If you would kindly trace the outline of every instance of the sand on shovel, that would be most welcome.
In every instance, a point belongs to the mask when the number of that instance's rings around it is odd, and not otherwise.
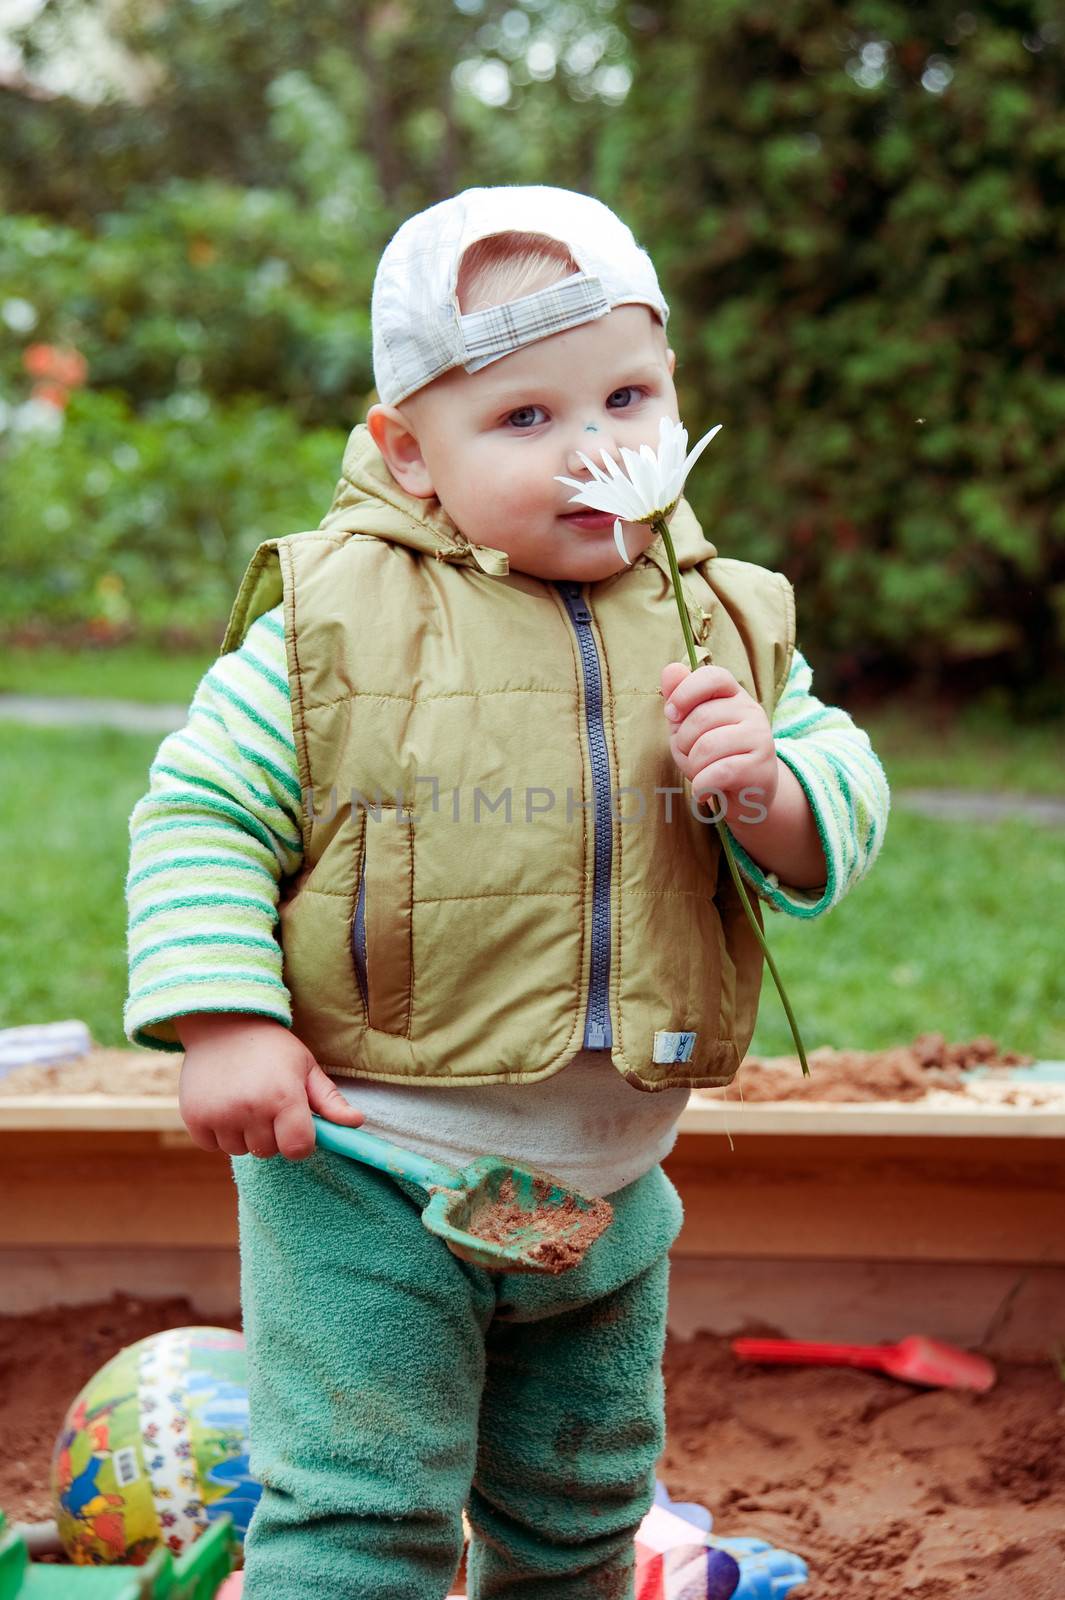
[[[588,1210],[581,1207],[574,1195],[568,1193],[561,1202],[552,1203],[550,1197],[556,1181],[536,1176],[533,1187],[536,1204],[531,1210],[520,1203],[511,1178],[504,1179],[494,1200],[478,1208],[467,1224],[468,1232],[487,1243],[508,1246],[520,1235],[532,1229],[541,1236],[536,1244],[524,1247],[524,1253],[547,1273],[558,1274],[577,1265],[591,1244],[602,1234],[612,1221],[613,1210],[608,1201],[600,1197],[592,1199]]]

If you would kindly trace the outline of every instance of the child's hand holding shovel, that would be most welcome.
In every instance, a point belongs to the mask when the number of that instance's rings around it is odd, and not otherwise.
[[[363,1114],[350,1104],[299,1039],[280,1023],[252,1015],[199,1013],[175,1018],[175,1027],[186,1051],[179,1084],[179,1109],[194,1143],[205,1149],[266,1158],[279,1154],[293,1160],[305,1159],[316,1147],[312,1111],[330,1121],[355,1128],[363,1122]]]

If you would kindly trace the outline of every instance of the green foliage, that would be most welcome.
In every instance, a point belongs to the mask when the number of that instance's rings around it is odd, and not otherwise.
[[[123,211],[105,214],[86,232],[27,215],[0,218],[0,281],[35,317],[27,339],[78,349],[87,360],[92,386],[120,390],[136,408],[194,389],[221,401],[249,393],[272,397],[305,424],[335,426],[363,413],[372,381],[368,306],[376,248],[353,228],[345,210],[305,206],[286,190],[238,189],[211,180],[195,184],[175,180],[158,192],[140,196]],[[8,339],[0,370],[7,395],[17,394],[22,380],[20,343]]]
[[[992,684],[1035,713],[1054,708],[1065,640],[1065,317],[1059,286],[1065,187],[1065,28],[1051,0],[910,6],[902,0],[658,1],[625,9],[612,0],[468,0],[420,9],[407,0],[328,0],[306,9],[285,0],[178,0],[165,6],[124,0],[108,14],[135,67],[135,100],[86,104],[0,92],[0,197],[11,215],[0,227],[0,279],[39,319],[22,338],[73,344],[87,356],[92,388],[119,390],[138,418],[195,390],[226,412],[248,394],[291,412],[301,427],[343,427],[360,418],[370,391],[368,294],[379,249],[403,214],[472,182],[549,182],[593,190],[618,208],[653,252],[672,304],[682,413],[696,432],[719,420],[726,429],[692,480],[692,499],[721,551],[784,569],[798,587],[800,637],[826,693],[858,681],[972,691]],[[23,34],[30,67],[73,25],[86,0],[48,0]],[[17,339],[0,366],[1,393],[12,403],[25,393]]]
[[[39,210],[79,220],[114,209],[115,196],[178,178],[213,176],[231,184],[274,188],[280,175],[301,194],[369,185],[393,220],[469,183],[552,182],[578,187],[602,187],[611,158],[611,111],[622,100],[631,72],[629,41],[611,0],[466,0],[421,7],[408,0],[321,0],[307,8],[282,0],[174,0],[162,7],[145,0],[118,0],[107,9],[107,27],[126,53],[130,98],[83,105],[0,93],[0,200],[9,211]],[[29,69],[40,67],[60,49],[73,50],[92,0],[48,0],[18,34]],[[484,88],[485,69],[502,92],[502,103]]]
[[[445,86],[456,51],[475,26],[450,6],[424,8],[416,17],[402,0],[389,6],[362,0],[320,0],[312,7],[298,7],[289,0],[178,0],[161,7],[139,0],[124,0],[109,9],[108,27],[126,53],[131,100],[112,98],[74,112],[68,101],[20,106],[0,96],[0,130],[9,153],[3,180],[4,197],[12,210],[47,209],[82,219],[113,208],[115,195],[178,178],[210,176],[241,186],[274,188],[279,171],[298,188],[308,179],[313,189],[315,149],[366,171],[369,151],[374,183],[384,202],[402,208],[437,178],[450,188],[441,140],[425,151],[425,165],[410,167],[417,143],[406,135],[408,122],[417,122],[411,110],[432,80]],[[90,0],[47,0],[20,36],[27,66],[32,70],[60,50],[75,48]],[[318,103],[291,104],[293,83],[314,87]],[[292,132],[309,135],[291,173]],[[353,180],[350,169],[333,173],[341,191]],[[55,154],[63,135],[63,168],[56,172]]]
[[[703,6],[695,0],[656,5],[625,114],[637,128],[656,120],[656,138],[632,149],[624,177],[674,293],[682,407],[697,429],[721,419],[727,427],[691,492],[720,549],[785,569],[797,584],[800,640],[842,679],[876,668],[893,678],[1004,683],[1049,709],[1065,636],[1060,597],[1065,574],[1065,325],[1060,294],[1061,206],[1065,191],[1065,128],[1058,113],[1065,85],[1060,18],[1045,4],[914,7],[888,0],[839,7],[817,0],[771,6]]]
[[[301,430],[289,410],[261,405],[249,397],[222,405],[200,391],[186,391],[135,413],[119,394],[86,392],[72,400],[68,425],[58,437],[20,436],[0,457],[0,505],[4,522],[5,584],[0,590],[0,627],[12,630],[29,616],[59,624],[90,623],[121,634],[134,619],[151,632],[187,629],[225,617],[248,558],[260,540],[317,525],[328,506],[343,446],[343,433]]]

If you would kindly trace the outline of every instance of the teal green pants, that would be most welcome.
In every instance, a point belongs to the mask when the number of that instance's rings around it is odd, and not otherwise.
[[[303,1163],[242,1157],[233,1162],[239,1192],[243,1307],[248,1351],[252,1470],[264,1487],[246,1539],[246,1600],[444,1600],[461,1559],[463,1507],[473,1528],[467,1571],[468,1592],[479,1600],[627,1600],[633,1593],[634,1533],[651,1503],[664,1432],[662,1374],[669,1247],[680,1228],[681,1202],[660,1166],[611,1197],[615,1219],[578,1267],[557,1277],[490,1273],[460,1261],[420,1223],[425,1191],[320,1150]]]

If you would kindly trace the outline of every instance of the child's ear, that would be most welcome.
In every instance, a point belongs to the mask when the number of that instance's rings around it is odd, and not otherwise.
[[[435,493],[432,481],[417,438],[408,421],[395,406],[377,404],[371,407],[367,415],[367,428],[396,481],[409,494],[417,498],[431,498]]]
[[[666,357],[668,371],[671,377],[675,374],[676,356],[673,348],[667,348]]]

